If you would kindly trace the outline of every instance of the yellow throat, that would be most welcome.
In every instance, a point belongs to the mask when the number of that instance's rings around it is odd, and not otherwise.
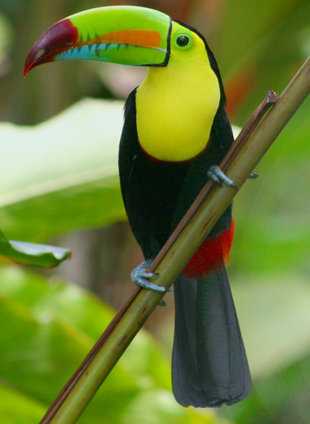
[[[141,147],[150,155],[157,159],[164,161],[182,161],[191,159],[203,151],[208,142],[212,125],[220,100],[220,89],[218,79],[210,65],[205,46],[203,41],[197,34],[190,31],[192,38],[190,47],[185,50],[177,47],[174,41],[185,28],[178,23],[173,22],[171,38],[171,56],[167,67],[156,67],[150,68],[147,77],[137,89],[136,98],[136,116],[138,137]]]

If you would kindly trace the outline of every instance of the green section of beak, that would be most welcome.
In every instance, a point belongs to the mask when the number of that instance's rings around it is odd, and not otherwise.
[[[129,6],[119,6],[117,7],[106,7],[94,9],[76,14],[69,17],[70,21],[78,30],[80,48],[74,49],[73,53],[68,51],[67,55],[78,58],[98,60],[131,65],[162,65],[167,60],[168,48],[168,42],[170,26],[170,20],[169,16],[155,10],[146,8]],[[64,58],[61,54],[57,59]]]
[[[34,67],[40,64],[57,60],[69,60],[78,59],[103,61],[131,65],[165,66],[169,59],[169,40],[171,25],[171,21],[169,16],[153,9],[131,6],[116,6],[114,7],[105,7],[92,9],[72,15],[56,23],[42,34],[36,42],[27,57],[25,67],[25,75]]]

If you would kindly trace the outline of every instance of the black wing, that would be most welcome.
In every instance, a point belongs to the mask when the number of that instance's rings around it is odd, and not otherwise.
[[[127,98],[124,109],[124,124],[121,137],[119,151],[119,170],[121,189],[126,210],[127,208],[130,183],[131,177],[134,171],[135,160],[139,151],[139,145],[136,126],[136,110],[135,101],[136,89],[134,89]]]

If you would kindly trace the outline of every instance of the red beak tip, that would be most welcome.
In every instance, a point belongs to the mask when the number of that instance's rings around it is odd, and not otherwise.
[[[53,61],[56,55],[66,50],[75,44],[78,39],[78,30],[72,24],[69,19],[65,19],[56,23],[46,30],[37,40],[26,58],[24,70],[24,79],[30,71],[35,67],[41,64]]]
[[[26,77],[31,70],[34,66],[34,62],[33,61],[29,61],[28,57],[27,57],[24,68],[23,77],[26,78]]]
[[[25,66],[23,74],[23,78],[25,79],[30,70],[31,69],[27,69],[29,68]]]

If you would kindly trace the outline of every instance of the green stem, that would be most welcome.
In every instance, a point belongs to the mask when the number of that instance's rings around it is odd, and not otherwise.
[[[40,423],[70,424],[75,422],[132,340],[159,302],[162,295],[152,291],[141,289],[136,292],[125,307],[120,310],[108,328],[98,341],[75,374],[74,374]],[[169,248],[165,247],[156,259],[151,269],[159,273],[152,281],[160,285],[170,287],[190,258],[232,200],[236,193],[236,189],[227,186],[218,187],[208,183],[194,206],[180,224],[175,233],[168,241]],[[244,134],[242,140],[237,140],[231,152],[228,153],[228,159],[222,165],[228,177],[232,178],[239,187],[243,184],[287,122],[310,92],[310,57],[305,63],[279,98],[276,104],[271,110],[250,134]]]

